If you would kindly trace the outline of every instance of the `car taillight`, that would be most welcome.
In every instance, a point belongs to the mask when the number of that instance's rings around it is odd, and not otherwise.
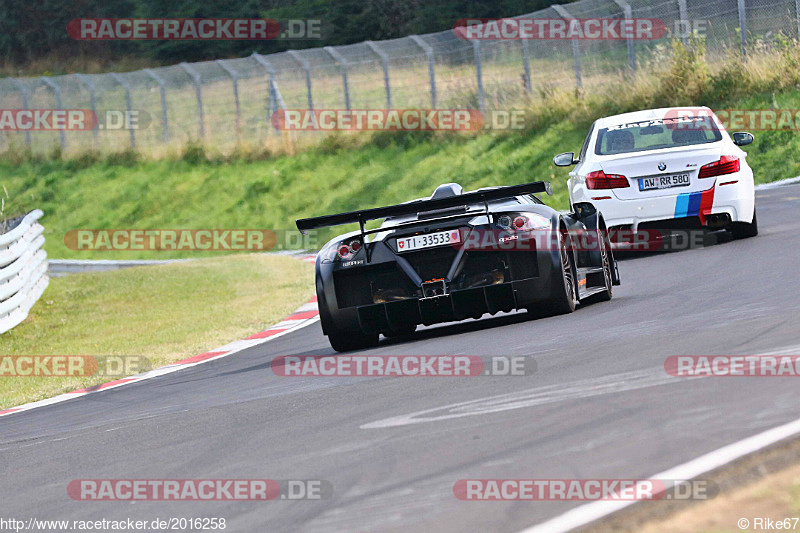
[[[722,156],[719,160],[705,165],[701,167],[698,176],[700,178],[705,178],[728,174],[734,173],[740,171],[740,161],[738,157],[734,156]]]
[[[630,186],[628,179],[624,175],[612,174],[606,174],[601,170],[589,173],[586,177],[586,184],[588,189],[603,189],[626,188]]]
[[[340,245],[337,254],[339,259],[343,260],[347,260],[351,258],[361,249],[361,243],[358,239],[350,241],[348,244],[342,243]]]
[[[525,214],[514,215],[513,219],[507,215],[500,217],[498,224],[501,228],[519,232],[547,229],[551,227],[551,221],[548,217],[535,213],[527,213]],[[500,219],[505,219],[501,223]]]
[[[323,259],[323,262],[333,262],[352,259],[351,258],[359,252],[363,245],[360,239],[354,239],[348,242],[344,241],[331,244],[322,250],[320,254]]]

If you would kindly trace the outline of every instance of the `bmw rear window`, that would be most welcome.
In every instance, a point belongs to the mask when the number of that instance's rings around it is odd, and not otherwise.
[[[716,142],[722,139],[721,133],[712,120],[703,120],[660,119],[622,124],[599,130],[595,149],[595,155],[609,155],[704,144]]]

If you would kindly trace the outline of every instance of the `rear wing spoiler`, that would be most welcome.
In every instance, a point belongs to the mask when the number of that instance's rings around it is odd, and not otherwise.
[[[485,208],[485,214],[489,213],[488,202],[501,199],[528,194],[544,193],[553,196],[551,183],[544,181],[530,183],[496,188],[471,192],[451,197],[428,200],[422,200],[391,206],[375,208],[318,217],[297,220],[296,224],[301,233],[306,234],[309,230],[352,223],[359,223],[362,235],[366,234],[364,227],[365,223],[370,220],[384,219],[388,217],[413,214],[474,204],[483,203]]]

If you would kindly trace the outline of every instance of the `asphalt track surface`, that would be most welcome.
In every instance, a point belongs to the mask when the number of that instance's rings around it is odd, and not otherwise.
[[[78,520],[225,517],[228,531],[517,531],[563,513],[580,502],[469,502],[454,498],[453,483],[468,478],[607,479],[644,478],[736,441],[800,417],[796,380],[789,378],[711,378],[690,380],[668,376],[662,366],[669,355],[754,355],[800,346],[800,303],[796,287],[800,241],[800,186],[792,185],[757,193],[760,236],[687,251],[637,256],[619,262],[622,281],[611,302],[583,307],[570,315],[537,320],[508,315],[431,328],[362,353],[439,355],[524,356],[535,359],[538,370],[527,377],[397,378],[278,377],[269,368],[274,356],[293,354],[333,354],[317,323],[233,356],[146,381],[0,419],[0,503],[4,517]],[[333,497],[315,501],[219,502],[99,502],[70,500],[65,489],[72,479],[322,479],[332,482]]]

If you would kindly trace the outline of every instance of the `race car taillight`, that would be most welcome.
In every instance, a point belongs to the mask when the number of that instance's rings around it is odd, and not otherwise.
[[[350,248],[346,245],[343,245],[338,249],[337,254],[338,258],[347,259],[352,255],[352,252]]]
[[[341,243],[338,249],[337,254],[337,258],[343,260],[347,260],[353,257],[361,248],[361,244],[359,240],[354,240],[347,243]]]
[[[738,157],[734,156],[722,156],[720,160],[701,166],[698,176],[700,178],[705,178],[728,174],[734,173],[740,171],[740,161]]]
[[[600,170],[598,171],[590,172],[586,177],[586,185],[588,189],[603,189],[626,188],[630,186],[628,179],[624,175],[612,174],[607,174]]]
[[[503,215],[497,219],[497,223],[501,228],[517,232],[547,229],[551,227],[551,222],[549,218],[536,213],[527,213],[514,216]]]
[[[362,242],[358,239],[354,239],[350,241],[343,241],[330,245],[321,252],[320,254],[325,262],[348,260],[354,256],[362,247]]]

